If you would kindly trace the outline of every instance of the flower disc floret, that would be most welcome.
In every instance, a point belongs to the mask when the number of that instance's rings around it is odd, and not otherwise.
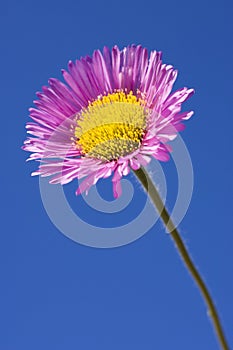
[[[88,107],[81,112],[77,119],[77,125],[75,132],[77,148],[86,156],[107,161],[116,160],[133,152],[139,148],[145,131],[148,112],[145,106],[145,102],[137,98],[131,91],[129,94],[122,92],[116,92],[99,98],[88,105]]]

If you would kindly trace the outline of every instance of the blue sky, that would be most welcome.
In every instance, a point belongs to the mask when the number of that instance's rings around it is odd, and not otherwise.
[[[68,60],[91,54],[94,49],[117,44],[121,47],[131,43],[141,44],[151,50],[155,49],[164,51],[164,62],[174,65],[180,72],[176,87],[188,86],[195,88],[196,94],[184,107],[195,110],[195,116],[189,121],[182,135],[190,154],[194,170],[194,191],[190,207],[180,226],[180,230],[193,258],[208,284],[218,308],[229,343],[233,348],[233,282],[232,177],[232,84],[233,80],[232,15],[233,6],[231,1],[156,1],[139,2],[130,0],[114,2],[101,1],[18,1],[13,0],[1,5],[1,87],[2,141],[3,159],[1,176],[2,192],[2,205],[0,262],[1,278],[0,350],[54,349],[59,350],[88,349],[115,350],[142,349],[217,350],[218,346],[203,303],[196,287],[184,268],[169,237],[159,222],[142,237],[133,243],[119,248],[109,249],[95,249],[75,243],[66,237],[52,224],[43,207],[37,178],[31,178],[30,174],[36,167],[35,163],[24,163],[28,155],[19,148],[26,136],[24,125],[29,120],[28,112],[37,91],[52,77],[61,78],[60,70],[66,67]],[[74,194],[75,184],[66,185],[65,193],[74,210],[88,220],[109,222],[109,217],[106,213],[100,217],[94,211],[90,213],[81,198],[76,198]],[[173,208],[177,193],[177,175],[173,161],[162,165],[168,187],[167,208]],[[114,220],[125,222],[137,213],[145,197],[136,184],[135,203]],[[106,199],[110,199],[110,182],[99,183],[99,190]]]

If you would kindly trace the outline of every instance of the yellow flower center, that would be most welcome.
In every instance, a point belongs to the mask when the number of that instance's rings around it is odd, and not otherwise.
[[[138,149],[142,139],[146,125],[146,120],[148,113],[145,106],[145,101],[136,97],[132,92],[127,94],[121,91],[105,95],[92,102],[90,102],[87,108],[82,111],[77,119],[77,125],[75,129],[76,145],[81,150],[83,155],[90,157],[108,161],[127,155]]]

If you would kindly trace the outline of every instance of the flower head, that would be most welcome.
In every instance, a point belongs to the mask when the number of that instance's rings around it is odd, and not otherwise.
[[[168,161],[171,148],[167,143],[175,138],[178,132],[184,128],[182,121],[190,118],[193,112],[181,112],[181,104],[193,94],[193,89],[183,88],[170,94],[177,75],[172,66],[163,64],[161,60],[161,52],[152,51],[149,56],[146,48],[132,45],[121,50],[116,46],[111,50],[105,47],[102,53],[96,50],[92,55],[68,64],[68,71],[63,70],[63,75],[67,85],[56,79],[49,79],[49,87],[43,87],[43,92],[37,93],[38,100],[34,101],[36,108],[30,108],[30,115],[34,122],[27,123],[26,127],[29,134],[35,136],[27,138],[22,149],[32,152],[30,158],[42,161],[39,169],[31,175],[52,176],[51,183],[58,183],[65,184],[76,178],[83,179],[76,194],[86,191],[101,178],[106,178],[112,174],[114,196],[117,197],[121,194],[120,179],[129,173],[131,168],[135,170],[148,163],[152,157],[162,161]]]

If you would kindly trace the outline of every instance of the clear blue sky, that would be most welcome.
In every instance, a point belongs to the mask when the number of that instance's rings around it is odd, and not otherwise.
[[[1,49],[1,137],[2,149],[1,194],[2,206],[0,258],[1,279],[0,350],[77,350],[120,350],[172,350],[218,350],[218,345],[207,317],[205,307],[194,284],[184,268],[170,240],[159,222],[140,239],[129,245],[113,249],[95,249],[74,243],[63,235],[53,226],[42,205],[37,178],[31,178],[30,174],[36,167],[35,163],[25,164],[27,154],[20,149],[26,135],[24,125],[29,119],[27,110],[32,104],[35,94],[50,77],[61,78],[60,69],[66,67],[68,60],[91,54],[94,49],[117,44],[121,47],[131,43],[141,44],[151,50],[155,49],[164,51],[164,62],[173,64],[180,72],[176,87],[188,86],[195,88],[196,94],[185,106],[195,110],[195,116],[187,123],[187,127],[182,136],[189,150],[194,167],[195,185],[191,205],[180,227],[182,235],[192,255],[209,286],[220,313],[229,342],[233,348],[233,270],[232,187],[233,71],[232,22],[233,6],[231,1],[146,1],[48,1],[12,1],[2,3],[0,17]],[[173,207],[177,191],[177,177],[173,162],[163,165],[168,185],[167,207]],[[73,207],[88,218],[89,212],[85,208],[81,199],[74,196],[75,183],[66,186],[66,192]],[[109,182],[100,182],[100,189],[107,198],[110,187]],[[134,207],[130,206],[129,210],[123,212],[123,222],[134,215]],[[135,209],[144,199],[144,194],[139,191],[135,196]],[[102,215],[101,222],[109,220],[108,215]],[[100,219],[93,212],[92,220]]]

